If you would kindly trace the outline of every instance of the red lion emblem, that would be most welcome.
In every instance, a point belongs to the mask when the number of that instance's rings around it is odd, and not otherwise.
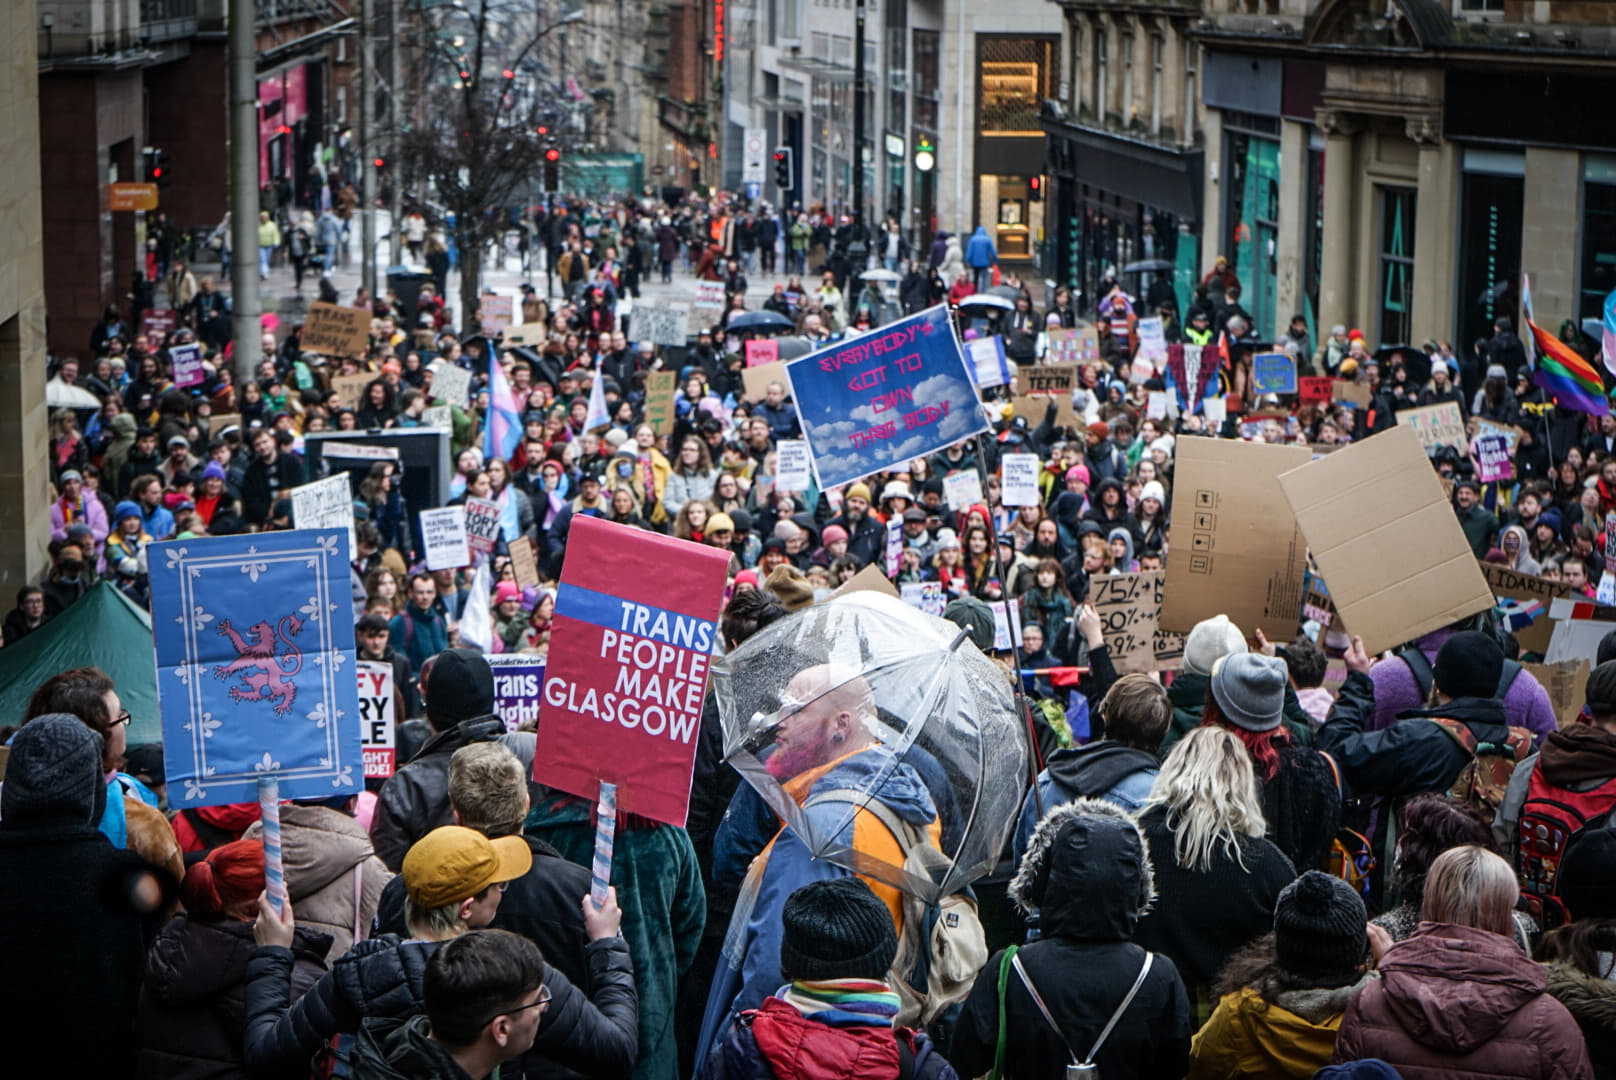
[[[218,633],[229,638],[238,656],[231,664],[216,666],[214,674],[217,679],[228,682],[240,673],[245,686],[230,686],[229,695],[235,701],[272,700],[275,714],[284,715],[291,710],[296,694],[296,685],[291,679],[301,671],[302,656],[300,647],[290,639],[302,630],[302,621],[292,614],[279,619],[279,637],[286,650],[278,659],[276,653],[276,627],[266,620],[255,624],[250,628],[251,640],[246,639],[234,630],[229,620],[220,621]],[[283,668],[282,662],[292,660],[291,669]]]

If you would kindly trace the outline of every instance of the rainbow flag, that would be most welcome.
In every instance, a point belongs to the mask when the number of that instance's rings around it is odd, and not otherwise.
[[[1574,411],[1603,416],[1610,411],[1602,379],[1598,371],[1575,351],[1528,319],[1531,341],[1535,344],[1538,356],[1533,382],[1551,395],[1557,404]]]

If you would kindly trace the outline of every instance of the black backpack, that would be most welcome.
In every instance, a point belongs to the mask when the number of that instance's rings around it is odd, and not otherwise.
[[[1395,654],[1407,665],[1418,686],[1422,703],[1428,700],[1434,680],[1434,672],[1431,662],[1417,645],[1408,645]],[[1522,665],[1516,661],[1505,659],[1494,695],[1497,700],[1503,700],[1516,678],[1522,670]]]

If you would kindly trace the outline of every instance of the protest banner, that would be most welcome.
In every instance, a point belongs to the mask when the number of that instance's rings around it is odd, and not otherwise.
[[[464,526],[467,543],[471,551],[487,555],[492,553],[501,535],[501,506],[492,500],[468,496],[464,504]]]
[[[174,388],[184,389],[201,384],[206,379],[203,369],[202,346],[194,344],[174,345],[168,350]]]
[[[1162,570],[1138,573],[1092,576],[1089,601],[1096,608],[1112,661],[1119,673],[1177,670],[1182,664],[1184,635],[1161,629],[1159,623],[1166,575]]]
[[[362,757],[365,779],[384,779],[396,772],[396,721],[394,676],[392,662],[360,660],[356,662]]]
[[[155,335],[160,338],[177,327],[179,323],[179,311],[172,309],[163,309],[151,308],[143,311],[139,325],[139,335],[146,338]]]
[[[1398,426],[1407,426],[1414,431],[1420,444],[1428,453],[1441,446],[1449,446],[1461,454],[1467,453],[1468,440],[1462,415],[1457,404],[1451,400],[1434,405],[1399,411],[1397,415]]]
[[[686,345],[689,337],[689,308],[683,304],[654,305],[642,304],[635,307],[630,324],[633,340],[637,342],[649,341],[660,346],[681,347]]]
[[[358,409],[365,391],[365,387],[379,376],[368,373],[358,373],[351,375],[333,375],[330,379],[330,388],[337,396],[338,401],[341,405],[351,409]]]
[[[644,409],[644,420],[658,436],[671,434],[676,416],[675,398],[678,391],[677,385],[678,375],[673,371],[654,371],[646,374],[646,395]]]
[[[974,471],[962,471],[951,472],[943,478],[945,498],[950,509],[959,510],[985,502],[979,475]]]
[[[777,463],[775,476],[777,490],[792,493],[806,492],[812,481],[811,463],[807,441],[799,439],[789,439],[776,442]]]
[[[1599,646],[1606,636],[1616,631],[1616,622],[1610,617],[1557,618],[1551,606],[1551,619],[1554,619],[1549,647],[1544,656],[1544,663],[1556,663],[1569,660],[1597,661]],[[1599,610],[1616,614],[1606,607]],[[1561,600],[1556,604],[1567,604],[1571,601]],[[1591,601],[1586,607],[1593,609]]]
[[[1098,362],[1100,358],[1099,337],[1097,328],[1091,325],[1076,327],[1076,354],[1073,359],[1080,365]]]
[[[941,617],[948,601],[940,582],[911,582],[899,585],[900,600],[926,613]]]
[[[1026,418],[1029,424],[1036,426],[1042,423],[1051,399],[1057,403],[1056,425],[1064,427],[1077,426],[1077,417],[1073,402],[1073,392],[1078,380],[1078,366],[1074,364],[1047,364],[1020,368],[1017,373],[1018,392],[1013,400],[1013,408],[1016,416]]]
[[[1137,320],[1137,329],[1139,345],[1136,362],[1141,359],[1147,362],[1153,372],[1161,372],[1167,361],[1167,348],[1163,319],[1159,315]]]
[[[946,307],[938,306],[787,363],[785,367],[821,488],[836,486],[940,450],[987,429],[986,419],[971,381]]]
[[[978,389],[987,389],[1008,383],[1011,376],[1007,357],[1004,350],[1003,338],[997,335],[976,339],[964,343],[969,359],[968,370]]]
[[[1326,376],[1303,376],[1298,379],[1299,395],[1300,403],[1304,405],[1321,405],[1331,403],[1333,395],[1332,379]]]
[[[350,551],[356,550],[354,535],[355,520],[352,488],[347,472],[340,472],[332,476],[290,489],[288,496],[292,502],[292,522],[296,529],[318,529],[337,528],[343,530],[348,539]]]
[[[1278,475],[1311,460],[1305,448],[1207,438],[1185,438],[1177,442],[1171,516],[1176,532],[1169,550],[1160,625],[1169,630],[1187,634],[1197,622],[1223,612],[1248,636],[1260,627],[1271,640],[1289,640],[1295,633],[1306,565],[1304,544],[1294,516],[1278,484]]]
[[[1510,459],[1508,441],[1501,435],[1488,434],[1478,436],[1473,445],[1479,480],[1483,483],[1512,480],[1514,476],[1514,465]]]
[[[1020,507],[1041,505],[1042,497],[1038,482],[1041,465],[1039,457],[1035,454],[1003,454],[1001,458],[1001,501],[1003,505]]]
[[[778,340],[771,338],[758,339],[754,338],[745,342],[745,366],[749,368],[779,361],[778,348]]]
[[[1252,375],[1254,390],[1257,394],[1295,394],[1298,389],[1297,365],[1294,358],[1283,352],[1255,353],[1252,358]]]
[[[431,362],[427,369],[432,375],[429,393],[433,400],[444,403],[464,406],[467,402],[472,378],[471,372],[448,360],[439,359]]]
[[[508,551],[517,584],[524,587],[536,587],[541,583],[532,541],[529,537],[523,536],[508,545]]]
[[[447,432],[452,432],[453,416],[451,405],[438,405],[425,408],[421,415],[421,426]]]
[[[1079,340],[1079,331],[1075,329],[1055,329],[1046,331],[1046,354],[1044,359],[1047,364],[1078,364],[1082,346]]]
[[[169,801],[177,809],[259,800],[259,779],[275,781],[280,798],[325,798],[362,791],[364,778],[349,579],[348,539],[341,529],[296,530],[170,541],[151,545],[152,621]]]
[[[1524,652],[1546,654],[1553,627],[1548,610],[1555,600],[1572,596],[1572,588],[1565,583],[1523,573],[1497,564],[1477,562],[1497,602],[1503,624],[1513,633]]]
[[[1209,431],[1214,431],[1228,420],[1228,408],[1226,399],[1220,396],[1206,397],[1201,404],[1201,411]]]
[[[585,798],[595,798],[602,782],[615,784],[620,809],[682,828],[686,819],[703,696],[726,582],[729,552],[587,517],[574,520],[560,582],[541,710],[543,734],[535,755],[533,780]],[[602,550],[614,553],[608,562],[597,558]]]
[[[365,444],[335,441],[320,443],[324,459],[342,459],[372,461],[399,460],[399,451],[395,446]]]
[[[691,314],[699,312],[704,313],[719,312],[723,310],[725,298],[724,282],[697,281],[695,285],[695,296],[691,304]]]
[[[1348,379],[1337,378],[1332,380],[1332,400],[1360,407],[1368,407],[1371,400],[1371,391],[1367,384]]]
[[[367,310],[318,301],[309,304],[300,341],[302,351],[336,357],[362,357],[368,347],[371,316]]]
[[[1496,435],[1505,439],[1508,449],[1509,456],[1513,458],[1516,452],[1520,431],[1513,425],[1499,423],[1481,418],[1474,418],[1477,436]]]
[[[502,339],[503,346],[536,346],[545,344],[549,337],[550,327],[542,323],[523,323],[508,328],[503,332]],[[427,342],[430,348],[430,336]]]
[[[883,567],[888,578],[896,578],[900,568],[901,555],[904,547],[904,538],[902,530],[902,518],[895,514],[885,523],[885,537]]]
[[[988,605],[994,617],[995,631],[994,650],[1002,652],[1009,651],[1013,648],[1020,646],[1022,637],[1019,603],[1008,603],[1004,601],[989,601]]]
[[[513,297],[491,293],[484,293],[479,300],[479,325],[482,334],[489,337],[497,336],[513,324]]]
[[[1169,394],[1164,391],[1148,391],[1147,398],[1146,418],[1159,420],[1167,418],[1169,410]]]
[[[419,515],[426,566],[429,570],[456,569],[467,566],[471,562],[466,522],[466,510],[463,505],[423,510]]]
[[[1616,605],[1616,510],[1606,512],[1604,526],[1604,567],[1595,594],[1596,603],[1607,606]]]
[[[1493,606],[1495,601],[1413,427],[1401,424],[1365,441],[1283,474],[1277,479],[1320,571],[1328,581],[1336,609],[1372,655]],[[1384,557],[1387,551],[1397,551],[1397,559]]]
[[[1188,415],[1198,411],[1203,400],[1216,390],[1216,377],[1219,365],[1214,351],[1203,364],[1203,346],[1176,344],[1168,347],[1164,373],[1166,385],[1174,393],[1181,412]]]
[[[508,732],[516,732],[525,723],[537,723],[541,714],[546,668],[546,658],[535,654],[506,653],[486,656],[492,671],[494,682],[495,714],[501,718]]]
[[[785,363],[777,362],[742,369],[743,389],[744,400],[755,402],[765,399],[768,385],[772,383],[778,383],[785,387],[787,383]]]

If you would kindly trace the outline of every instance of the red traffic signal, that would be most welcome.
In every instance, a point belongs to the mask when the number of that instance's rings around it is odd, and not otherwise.
[[[377,157],[374,161],[374,165],[377,169],[381,169],[385,167],[385,159],[381,157]]]
[[[555,148],[548,148],[545,153],[545,157],[546,161],[553,162],[559,161],[561,155],[559,150]]]
[[[548,134],[548,130],[546,126],[541,125],[537,129],[537,135],[544,136]]]

